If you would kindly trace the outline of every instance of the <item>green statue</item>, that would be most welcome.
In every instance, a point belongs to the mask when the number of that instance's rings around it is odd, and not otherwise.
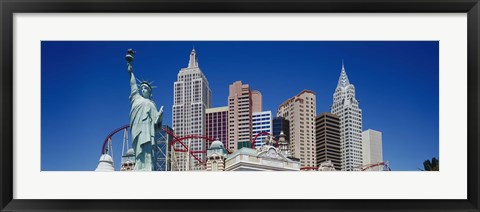
[[[130,48],[127,52],[126,58],[128,67],[128,72],[130,76],[130,85],[131,89],[130,98],[131,105],[130,116],[130,123],[132,142],[135,154],[135,171],[152,171],[155,163],[153,149],[155,142],[155,131],[160,129],[163,115],[163,105],[158,112],[156,106],[152,99],[152,84],[146,81],[141,81],[139,87],[137,87],[136,79],[133,73],[133,68],[132,64],[135,52]],[[140,87],[141,94],[138,92]]]

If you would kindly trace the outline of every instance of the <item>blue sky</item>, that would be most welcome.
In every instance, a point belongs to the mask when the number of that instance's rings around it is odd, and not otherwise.
[[[195,45],[200,67],[208,79],[212,93],[214,107],[227,106],[228,86],[238,79],[263,93],[263,110],[271,110],[274,115],[278,107],[283,101],[308,88],[317,94],[317,114],[329,111],[341,69],[342,58],[350,81],[355,86],[357,98],[363,111],[363,130],[372,129],[383,132],[383,157],[390,162],[391,170],[416,170],[422,166],[424,160],[439,156],[439,62],[438,41],[387,41],[383,42],[367,41],[350,42],[322,41],[278,41],[273,42],[255,41],[148,41],[129,42],[91,41],[86,42],[60,41],[43,41],[41,51],[41,171],[87,171],[96,169],[104,138],[113,130],[129,122],[129,80],[125,58],[126,49],[131,48],[137,51],[134,64],[134,72],[138,78],[156,82],[153,94],[157,107],[164,106],[164,124],[171,125],[171,113],[173,101],[173,84],[180,69],[187,66],[190,52]],[[121,134],[114,137],[116,167],[121,153]]]

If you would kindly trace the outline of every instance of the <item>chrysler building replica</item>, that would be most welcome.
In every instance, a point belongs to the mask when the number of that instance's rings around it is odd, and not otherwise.
[[[211,107],[211,92],[208,81],[198,65],[198,59],[194,48],[191,52],[188,67],[180,70],[177,77],[177,81],[174,82],[174,101],[172,109],[172,123],[175,134],[179,137],[190,135],[206,135],[206,125],[205,110]],[[198,170],[204,168],[193,159],[189,154],[189,152],[183,152],[175,155],[178,164],[177,171]],[[205,143],[202,139],[196,138],[185,140],[191,152],[192,151],[199,152],[206,152],[207,148]],[[206,158],[206,153],[201,153],[196,156],[204,162]],[[177,143],[175,148],[182,149],[184,148]]]
[[[342,171],[352,171],[357,170],[362,164],[362,112],[359,107],[359,103],[355,97],[355,86],[349,82],[344,66],[342,61],[342,68],[338,83],[333,96],[333,104],[331,108],[331,113],[337,115],[340,120],[340,133],[341,155],[341,167]]]

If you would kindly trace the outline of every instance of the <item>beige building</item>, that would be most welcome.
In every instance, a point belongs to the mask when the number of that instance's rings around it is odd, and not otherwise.
[[[376,164],[382,162],[383,162],[382,143],[382,133],[378,131],[370,129],[368,129],[362,133],[362,137],[363,157],[363,165]]]
[[[238,148],[238,142],[251,142],[252,128],[252,96],[250,88],[248,84],[244,84],[243,85],[241,81],[237,81],[229,86],[228,109],[228,141],[227,148],[232,151],[236,151]]]
[[[280,105],[277,113],[277,117],[283,117],[290,121],[290,139],[289,148],[292,157],[300,159],[301,165],[303,167],[316,167],[315,133],[316,102],[316,96],[313,91],[305,90],[295,96],[287,100]]]
[[[263,111],[262,108],[262,93],[261,95],[260,91],[254,90],[255,91],[251,91],[252,101],[252,113],[258,113]]]
[[[339,117],[328,112],[324,112],[316,117],[316,157],[317,165],[320,166],[321,164],[326,162],[331,163],[336,170],[341,170],[341,160],[340,137],[340,122]]]

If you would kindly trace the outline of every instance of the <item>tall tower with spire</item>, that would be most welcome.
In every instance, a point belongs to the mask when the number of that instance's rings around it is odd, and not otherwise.
[[[355,89],[354,85],[350,83],[342,60],[342,67],[337,86],[333,95],[333,104],[331,107],[331,113],[338,116],[340,120],[340,133],[341,155],[341,169],[344,171],[352,171],[357,170],[362,164],[362,111],[359,107],[359,103],[355,96]]]
[[[188,68],[198,68],[198,59],[196,53],[194,46],[191,52],[189,61]]]
[[[180,137],[192,134],[197,135],[206,135],[206,116],[205,110],[211,107],[211,92],[207,79],[198,65],[198,59],[195,49],[192,49],[188,65],[186,68],[181,68],[177,76],[177,81],[174,82],[174,100],[172,110],[172,123],[175,134]],[[197,163],[197,161],[190,157],[188,153],[179,153],[176,157],[178,171],[197,170],[204,168]],[[202,152],[206,152],[206,143],[201,139],[194,139],[185,140],[191,151]],[[206,154],[200,153],[197,157],[204,161],[206,160]],[[184,147],[178,146],[175,148],[181,149]]]

